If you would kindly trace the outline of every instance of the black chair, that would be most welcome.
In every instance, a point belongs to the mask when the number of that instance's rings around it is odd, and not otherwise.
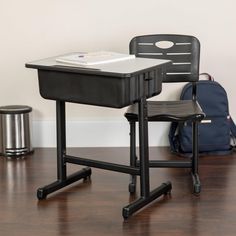
[[[192,100],[178,101],[148,101],[148,121],[187,122],[192,122],[192,157],[185,160],[178,160],[174,161],[168,160],[150,160],[149,165],[151,167],[163,167],[191,168],[191,172],[193,181],[193,193],[198,194],[201,190],[201,186],[198,174],[198,123],[203,119],[205,115],[198,104],[196,96],[196,83],[199,79],[200,44],[198,39],[192,36],[163,34],[151,35],[138,36],[132,39],[130,43],[130,54],[134,54],[138,57],[161,59],[167,59],[172,61],[172,65],[162,72],[164,74],[164,78],[163,82],[169,83],[176,82],[192,82],[193,86],[192,93]],[[130,166],[138,166],[139,162],[136,156],[135,129],[135,125],[138,120],[138,106],[135,104],[129,107],[125,115],[130,124]],[[129,186],[129,192],[132,193],[136,191],[136,176],[131,176],[131,180]]]

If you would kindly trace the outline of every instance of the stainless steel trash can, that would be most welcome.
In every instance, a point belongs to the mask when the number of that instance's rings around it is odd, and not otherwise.
[[[16,156],[25,155],[33,151],[31,137],[32,137],[31,132],[31,114],[32,108],[28,106],[18,105],[13,105],[11,106],[4,106],[0,107],[0,154],[6,156]]]

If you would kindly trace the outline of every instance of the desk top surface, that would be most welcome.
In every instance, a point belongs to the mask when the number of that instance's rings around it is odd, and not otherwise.
[[[131,59],[123,61],[108,63],[106,63],[94,66],[89,66],[83,67],[74,65],[70,65],[57,62],[56,63],[56,59],[62,55],[48,58],[27,63],[26,64],[26,68],[32,68],[42,70],[46,70],[66,72],[76,73],[83,74],[92,74],[109,76],[122,77],[131,77],[135,75],[153,70],[163,66],[172,62],[169,60],[154,59],[144,58],[139,58]]]

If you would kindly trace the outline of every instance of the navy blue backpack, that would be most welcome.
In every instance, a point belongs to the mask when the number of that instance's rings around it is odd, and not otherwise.
[[[202,80],[197,82],[197,100],[199,103],[206,116],[203,121],[199,125],[199,154],[206,155],[224,155],[232,152],[233,148],[232,143],[235,139],[236,135],[236,127],[229,113],[228,102],[227,94],[224,88],[218,83],[214,81],[213,77],[205,73],[203,74],[207,76],[208,80]],[[172,122],[169,133],[169,139],[170,145],[172,152],[182,155],[186,156],[190,156],[192,152],[192,123],[182,123]],[[180,100],[188,100],[192,98],[192,87],[191,83],[187,83],[183,88],[180,98]]]

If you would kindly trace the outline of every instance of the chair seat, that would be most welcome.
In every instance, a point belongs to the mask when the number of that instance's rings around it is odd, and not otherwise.
[[[200,106],[197,101],[187,100],[182,100],[180,101],[148,101],[148,120],[151,121],[201,121],[205,116]],[[138,121],[138,104],[136,103],[128,108],[127,112],[125,113],[125,117],[126,117],[128,121]]]

